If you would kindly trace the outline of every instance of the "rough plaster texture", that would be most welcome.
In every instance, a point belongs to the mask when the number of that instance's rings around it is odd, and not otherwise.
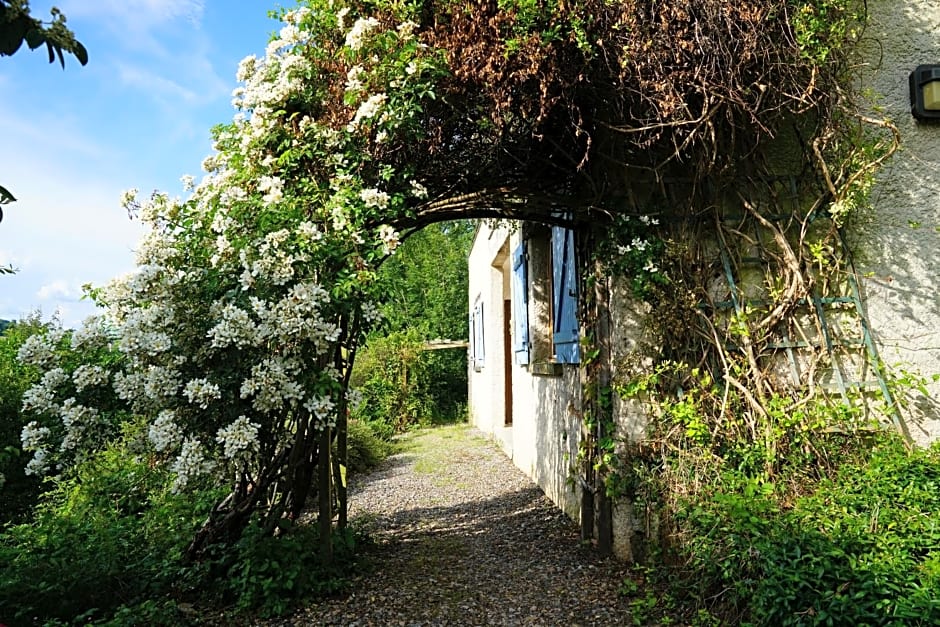
[[[478,372],[470,363],[469,378],[470,417],[475,426],[495,439],[517,467],[527,473],[560,508],[576,520],[580,510],[580,494],[569,482],[569,467],[577,458],[579,437],[580,375],[578,366],[562,366],[560,376],[535,375],[529,366],[511,365],[512,405],[512,426],[506,426],[504,353],[511,350],[512,340],[507,347],[503,339],[504,320],[502,301],[510,299],[509,253],[521,240],[520,229],[494,228],[482,222],[475,237],[469,260],[469,295],[471,307],[478,297],[484,300],[485,364]],[[530,281],[530,334],[539,333],[537,322],[543,317],[538,301],[545,296],[532,287],[538,281]],[[530,268],[530,276],[547,275],[545,268]]]
[[[868,313],[881,358],[888,366],[929,377],[940,372],[940,123],[917,123],[910,113],[908,74],[921,64],[940,64],[940,3],[935,0],[868,0],[870,22],[864,46],[868,65],[864,70],[861,87],[872,94],[873,103],[897,124],[903,145],[878,176],[872,193],[873,213],[851,233]],[[912,394],[905,418],[912,438],[921,443],[940,437],[940,383],[932,382],[928,387],[930,395]]]

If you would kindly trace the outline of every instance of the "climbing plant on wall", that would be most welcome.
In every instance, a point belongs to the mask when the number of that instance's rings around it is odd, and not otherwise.
[[[343,468],[330,454],[335,433],[342,455],[349,375],[358,346],[378,318],[382,289],[377,272],[407,230],[455,218],[515,218],[576,226],[596,241],[615,216],[653,210],[621,202],[629,174],[662,188],[668,177],[687,172],[685,192],[672,203],[673,216],[694,217],[742,173],[760,179],[762,147],[796,120],[810,119],[803,136],[812,167],[826,179],[817,208],[846,200],[867,163],[842,138],[865,121],[854,115],[840,83],[849,64],[842,45],[856,38],[857,5],[849,0],[695,0],[689,3],[582,0],[572,3],[474,0],[470,3],[309,0],[279,14],[284,24],[261,58],[247,57],[238,68],[234,121],[214,129],[216,153],[205,160],[205,178],[185,180],[191,195],[179,201],[160,191],[142,199],[134,190],[123,199],[130,212],[152,229],[138,249],[138,270],[92,292],[108,313],[75,333],[73,345],[115,342],[122,356],[93,371],[42,335],[28,345],[21,358],[45,371],[39,384],[28,393],[34,413],[30,442],[34,471],[68,472],[67,442],[91,424],[111,424],[114,412],[129,412],[145,420],[151,460],[174,471],[176,491],[208,479],[230,488],[190,546],[189,558],[198,558],[214,543],[233,541],[254,516],[269,534],[300,514],[317,494],[324,555],[328,560],[335,490],[340,498],[339,525],[345,524]],[[104,385],[118,405],[100,406],[80,395],[90,385]],[[601,385],[595,413],[609,411],[609,387]],[[588,368],[610,368],[602,350]],[[677,281],[675,260],[663,275]]]

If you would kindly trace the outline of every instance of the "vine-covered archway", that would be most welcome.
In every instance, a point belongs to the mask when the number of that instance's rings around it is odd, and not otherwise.
[[[601,253],[590,273],[649,271],[649,258],[629,254],[635,227],[623,219],[644,214],[644,207],[622,202],[639,179],[654,188],[681,172],[689,187],[673,208],[677,218],[708,214],[711,200],[744,181],[759,182],[769,166],[765,147],[783,128],[797,128],[807,180],[817,179],[805,213],[829,210],[842,217],[863,200],[867,178],[891,145],[865,134],[887,125],[858,116],[844,89],[852,46],[864,24],[863,3],[847,0],[714,0],[625,2],[343,2],[307,0],[280,14],[284,25],[261,58],[247,57],[239,67],[233,121],[214,129],[216,153],[205,160],[206,177],[186,180],[191,196],[181,201],[159,192],[143,200],[133,191],[124,200],[129,210],[152,228],[138,250],[138,271],[91,292],[108,313],[74,334],[74,356],[53,358],[54,338],[38,336],[23,351],[23,359],[47,369],[24,403],[37,417],[24,433],[35,472],[69,465],[127,422],[143,422],[153,463],[171,466],[180,492],[201,481],[218,481],[230,488],[190,546],[189,557],[197,560],[208,546],[237,538],[254,515],[270,534],[301,513],[314,491],[318,495],[324,559],[328,559],[337,480],[340,527],[346,524],[342,461],[350,368],[365,332],[375,323],[382,292],[375,271],[408,232],[431,223],[458,218],[510,218],[578,226],[588,247]],[[592,424],[608,426],[610,357],[605,345],[607,296],[599,286],[585,307],[588,335],[599,350],[586,367],[597,384],[592,389]],[[784,254],[785,286],[779,293],[781,308],[800,297],[808,266]],[[685,286],[667,275],[642,297],[677,300]],[[81,364],[81,354],[98,355],[115,339],[121,356],[109,361],[112,370]],[[587,434],[591,464],[608,434],[599,426]],[[758,408],[764,381],[752,377]],[[333,439],[338,440],[339,462],[330,456]]]

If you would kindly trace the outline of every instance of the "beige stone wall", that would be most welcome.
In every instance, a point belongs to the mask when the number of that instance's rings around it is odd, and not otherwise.
[[[917,123],[910,113],[908,75],[920,64],[940,64],[940,3],[935,0],[869,0],[870,25],[866,34],[865,53],[868,63],[863,74],[862,89],[871,91],[873,103],[887,114],[900,130],[902,147],[878,176],[872,195],[874,212],[852,232],[866,306],[881,357],[888,366],[928,376],[940,372],[940,124]],[[940,437],[940,383],[929,384],[929,396],[914,395],[907,411],[907,426],[912,436],[921,443]]]
[[[494,228],[481,222],[470,255],[469,299],[472,307],[477,298],[484,298],[486,364],[477,372],[470,363],[469,378],[469,400],[471,421],[477,428],[493,437],[516,465],[533,479],[553,501],[573,519],[579,518],[580,495],[569,480],[569,467],[576,461],[580,431],[580,373],[577,365],[560,366],[556,375],[536,375],[532,366],[510,365],[512,392],[512,426],[505,425],[505,351],[511,351],[512,339],[507,346],[503,339],[505,319],[503,302],[511,298],[510,253],[521,241],[522,235],[519,226]],[[545,296],[536,277],[547,275],[545,268],[530,268],[529,318],[531,334],[538,334],[538,324],[544,324],[545,312],[542,304]]]

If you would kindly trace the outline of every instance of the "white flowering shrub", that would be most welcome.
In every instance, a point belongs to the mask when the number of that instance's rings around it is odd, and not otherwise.
[[[99,317],[88,318],[79,332],[66,331],[55,319],[44,325],[43,329],[27,338],[20,346],[16,356],[21,365],[38,372],[35,382],[22,393],[21,413],[28,420],[20,432],[20,448],[28,456],[24,473],[38,477],[58,474],[64,469],[86,458],[89,453],[98,449],[117,433],[120,424],[129,414],[112,386],[112,371],[124,360],[114,347],[107,323]]]
[[[424,103],[435,99],[434,84],[444,73],[443,55],[419,41],[408,9],[385,7],[378,16],[363,14],[361,6],[315,0],[282,14],[283,27],[262,58],[248,57],[238,67],[234,121],[215,130],[215,154],[205,159],[203,178],[182,177],[190,195],[182,200],[158,191],[147,198],[130,189],[121,199],[127,209],[150,228],[137,248],[137,270],[93,291],[94,298],[106,309],[105,321],[93,320],[72,334],[69,366],[62,365],[50,337],[32,338],[20,351],[21,360],[43,370],[42,380],[25,394],[22,405],[36,419],[23,429],[22,442],[33,454],[29,472],[55,474],[107,440],[105,427],[114,427],[115,402],[148,425],[142,436],[155,463],[163,463],[175,473],[174,491],[183,492],[199,478],[232,484],[231,509],[260,509],[274,516],[297,515],[304,506],[321,433],[345,415],[349,360],[363,335],[378,318],[376,270],[383,259],[393,254],[401,238],[393,223],[429,194],[414,165],[384,157],[423,131]],[[114,359],[81,360],[111,345],[100,336],[106,328],[113,331]]]

